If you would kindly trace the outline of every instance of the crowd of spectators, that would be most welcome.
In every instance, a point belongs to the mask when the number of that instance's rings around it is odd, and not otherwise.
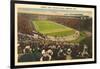
[[[48,40],[45,38],[40,38],[39,36],[37,37],[35,36],[34,38],[34,35],[30,35],[26,34],[18,33],[18,46],[17,44],[18,50],[17,48],[18,54],[18,61],[20,62],[24,62],[39,61],[47,61],[62,60],[69,60],[76,59],[89,58],[90,54],[89,56],[88,50],[88,46],[85,44],[83,44],[83,45],[79,43],[75,43],[63,41],[63,42],[58,41],[54,41]]]

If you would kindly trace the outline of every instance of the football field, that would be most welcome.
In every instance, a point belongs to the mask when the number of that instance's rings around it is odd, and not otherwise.
[[[45,35],[54,36],[66,36],[74,34],[76,30],[72,28],[62,25],[52,21],[44,20],[38,20],[36,21],[32,21],[33,24],[36,30],[37,31]]]

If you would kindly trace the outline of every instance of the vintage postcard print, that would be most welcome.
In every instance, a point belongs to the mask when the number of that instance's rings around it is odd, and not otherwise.
[[[95,50],[96,46],[95,42],[96,38],[95,31],[95,6],[87,6],[67,5],[67,4],[62,6],[62,4],[53,5],[48,3],[36,3],[32,2],[31,4],[25,3],[16,3],[15,1],[14,6],[13,13],[14,21],[13,19],[14,31],[14,41],[13,45],[14,51],[14,66],[26,66],[31,65],[29,66],[41,65],[60,64],[64,64],[64,65],[76,63],[94,62],[96,61]]]

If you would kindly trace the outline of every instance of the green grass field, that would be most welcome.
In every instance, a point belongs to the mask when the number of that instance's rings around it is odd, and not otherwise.
[[[34,21],[32,22],[36,30],[37,31],[43,34],[51,36],[66,36],[74,34],[75,30],[71,28],[57,23],[52,21],[44,20],[36,20],[38,21]]]

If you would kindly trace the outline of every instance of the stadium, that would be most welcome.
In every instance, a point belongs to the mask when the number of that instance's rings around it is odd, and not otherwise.
[[[18,57],[19,55],[18,60],[20,62],[25,62],[42,61],[46,61],[63,60],[69,60],[78,59],[91,58],[92,56],[92,49],[90,49],[92,45],[92,39],[91,41],[92,35],[92,27],[91,29],[92,23],[92,18],[88,16],[80,15],[82,16],[77,15],[73,16],[68,16],[50,15],[36,14],[22,13],[18,13]],[[85,50],[85,54],[84,52]]]

